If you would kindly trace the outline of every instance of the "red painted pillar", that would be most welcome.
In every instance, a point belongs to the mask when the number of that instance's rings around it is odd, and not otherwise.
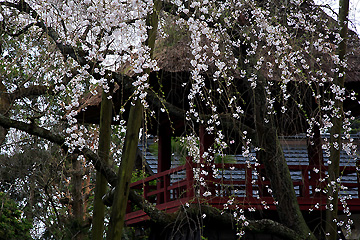
[[[158,137],[158,173],[171,169],[171,129],[169,120],[168,120],[166,116],[166,120],[165,120],[160,123]],[[159,190],[164,187],[164,192],[157,195],[157,203],[158,204],[171,201],[170,200],[170,194],[167,189],[168,186],[169,188],[170,183],[170,179],[169,175],[167,175],[157,181],[159,181],[157,185],[158,190]]]
[[[204,196],[203,195],[206,191],[210,191],[213,197],[215,194],[215,186],[213,182],[213,175],[212,166],[211,166],[214,162],[215,161],[210,162],[206,161],[208,160],[207,158],[203,158],[203,154],[207,152],[209,153],[209,157],[213,156],[213,154],[209,152],[209,148],[213,148],[214,141],[214,137],[212,134],[208,134],[204,126],[200,125],[199,133],[200,141],[200,164],[204,164],[204,168],[200,168],[203,169],[207,172],[207,176],[206,174],[199,174],[201,175],[199,176],[204,178],[206,182],[206,187],[200,186],[200,193],[202,198]]]
[[[268,185],[269,187],[270,183],[269,179],[266,175],[266,172],[263,164],[262,159],[260,159],[259,153],[257,150],[256,154],[256,158],[259,159],[261,164],[259,165],[255,168],[258,174],[257,178],[258,178],[257,182],[258,188],[258,193],[260,197],[271,197],[271,195],[268,191],[268,187],[265,186]]]
[[[194,186],[194,181],[193,166],[193,162],[192,157],[187,157],[186,160],[186,187],[185,192],[186,190],[186,196],[189,200],[193,198],[195,196],[194,191],[195,191]]]
[[[158,139],[158,173],[162,172],[171,168],[171,129],[169,120],[163,121],[165,122],[160,123]]]
[[[309,169],[310,173],[310,184],[312,187],[312,195],[315,195],[315,188],[318,188],[323,189],[325,182],[325,180],[322,184],[319,180],[320,178],[324,178],[325,174],[323,158],[322,141],[319,126],[315,125],[313,130],[314,130],[313,144],[312,146],[308,140],[308,144],[307,148],[308,150],[309,164],[314,166]],[[314,167],[318,170],[319,171],[314,171]]]
[[[253,197],[253,193],[252,176],[252,168],[246,168],[245,173],[246,171],[245,175],[246,174],[245,178],[246,190],[246,197],[248,198]]]

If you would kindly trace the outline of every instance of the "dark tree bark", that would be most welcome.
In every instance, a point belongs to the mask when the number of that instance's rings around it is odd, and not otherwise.
[[[337,239],[337,222],[336,222],[338,210],[338,200],[339,182],[337,181],[339,177],[340,153],[342,147],[341,138],[341,134],[343,118],[343,104],[342,95],[338,93],[333,93],[334,109],[335,113],[332,118],[332,123],[333,125],[330,132],[330,162],[328,170],[328,181],[327,204],[328,208],[326,212],[326,233],[329,234],[326,239],[333,240]],[[339,3],[340,8],[339,11],[339,15],[340,35],[342,39],[337,49],[339,58],[342,63],[345,60],[348,24],[349,0],[340,0]],[[341,88],[344,88],[345,74],[345,67],[340,63],[338,71],[333,83]]]
[[[259,74],[257,85],[254,90],[254,107],[255,117],[254,115],[257,137],[257,143],[261,150],[259,152],[259,159],[264,165],[267,176],[270,180],[274,198],[278,203],[277,210],[281,223],[292,229],[305,239],[316,239],[308,227],[303,217],[299,207],[288,167],[278,137],[273,115],[267,113],[267,96],[264,86],[266,86],[266,80]]]
[[[115,188],[114,199],[112,206],[111,215],[109,226],[108,237],[111,240],[120,240],[122,236],[122,231],[125,223],[126,205],[127,207],[131,179],[136,159],[138,144],[139,138],[138,140],[139,132],[143,118],[143,107],[140,99],[137,99],[134,106],[131,106],[128,121],[122,158],[118,174],[118,180]],[[153,54],[154,48],[158,25],[158,16],[160,9],[160,0],[154,0],[153,12],[148,17],[147,22],[147,26],[149,26],[147,44],[150,49],[150,58]],[[145,71],[149,74],[150,70]]]
[[[7,94],[6,88],[4,84],[0,81],[0,114],[2,114],[6,116],[9,110],[10,106],[10,100]],[[5,141],[8,130],[8,128],[4,127],[0,127],[0,145]]]
[[[98,153],[99,157],[101,158],[103,163],[109,164],[109,159],[111,136],[112,108],[112,100],[108,98],[112,90],[107,93],[103,92],[102,95],[101,107],[100,116],[100,131]],[[104,175],[99,171],[97,171],[96,174],[95,192],[94,201],[94,206],[92,226],[92,238],[100,240],[103,238],[104,230],[104,226],[105,206],[101,198],[107,193],[108,189],[107,185],[108,183]]]
[[[76,233],[75,234],[74,239],[79,240],[80,240],[84,239],[85,235],[82,230],[82,228],[85,224],[85,218],[84,201],[82,187],[83,189],[83,181],[82,176],[83,178],[83,173],[81,163],[77,158],[77,155],[73,155],[73,156],[69,158],[72,160],[73,169],[71,181],[72,189],[72,198],[73,196],[72,206],[73,220],[77,227],[78,232]]]

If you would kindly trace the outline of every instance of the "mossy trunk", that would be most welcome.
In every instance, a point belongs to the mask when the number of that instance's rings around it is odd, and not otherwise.
[[[108,237],[109,240],[120,240],[122,236],[122,231],[123,229],[129,192],[132,174],[136,158],[136,153],[138,145],[139,137],[139,132],[143,118],[143,107],[139,99],[135,102],[135,105],[131,107],[128,121],[127,126],[124,148],[121,162],[118,174],[118,179],[115,190],[110,219]]]
[[[343,103],[342,99],[343,95],[338,92],[334,92],[332,98],[334,102],[334,114],[332,114],[332,123],[333,125],[330,132],[330,156],[329,158],[330,162],[328,170],[328,181],[327,204],[328,208],[326,212],[326,239],[331,240],[337,239],[337,222],[336,222],[338,210],[338,200],[339,182],[337,181],[339,177],[340,153],[342,147],[341,138],[341,134],[343,118]],[[340,0],[339,5],[339,15],[340,35],[342,39],[338,47],[338,54],[340,61],[339,70],[334,80],[334,85],[344,88],[345,74],[345,69],[341,63],[345,59],[348,24],[349,0]]]
[[[278,201],[277,210],[281,223],[297,232],[301,236],[305,239],[315,239],[315,238],[308,227],[303,217],[299,207],[288,167],[278,137],[273,115],[267,113],[268,113],[265,87],[266,81],[262,76],[259,76],[256,88],[254,90],[255,126],[256,124],[257,144],[261,149],[258,155],[260,161],[264,164],[266,175],[269,179],[271,183],[271,187],[274,199]]]
[[[111,91],[108,93],[102,92],[101,110],[100,115],[100,131],[98,153],[99,157],[103,160],[104,163],[109,163],[109,157],[111,137],[112,108],[112,100],[108,98]],[[106,179],[101,172],[97,171],[96,176],[95,190],[94,203],[93,217],[92,224],[92,239],[99,240],[103,238],[104,230],[104,222],[105,206],[102,201],[102,197],[106,194],[107,190],[107,183]]]
[[[73,172],[71,180],[72,188],[72,192],[73,202],[72,206],[73,220],[73,226],[77,226],[75,228],[76,231],[72,237],[75,240],[81,240],[85,238],[84,230],[83,227],[85,224],[85,218],[83,191],[83,173],[81,163],[79,159],[78,160],[76,155],[75,157],[71,158],[73,167]]]
[[[121,240],[124,225],[129,193],[132,174],[136,159],[139,137],[139,132],[143,118],[143,106],[139,98],[137,100],[134,106],[131,106],[128,121],[122,158],[118,174],[118,179],[114,195],[109,226],[108,237],[109,240]],[[158,26],[158,15],[160,10],[161,2],[157,0],[154,1],[153,12],[147,17],[147,26],[149,26],[147,44],[150,49],[150,55],[152,58]],[[145,72],[150,73],[149,68]]]

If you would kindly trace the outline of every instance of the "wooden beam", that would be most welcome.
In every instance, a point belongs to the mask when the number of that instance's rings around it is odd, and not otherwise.
[[[170,122],[166,116],[164,116],[165,119],[160,123],[158,137],[159,138],[158,143],[158,173],[171,169],[171,131]],[[170,185],[170,179],[168,175],[158,180],[157,187],[158,189],[165,188],[165,191],[157,195],[157,204],[164,203],[170,201],[170,196],[169,192],[166,188]]]
[[[200,145],[200,163],[205,165],[204,170],[207,171],[207,174],[201,174],[201,177],[203,177],[207,183],[207,184],[206,188],[202,187],[200,189],[200,193],[201,195],[205,193],[205,191],[210,191],[213,197],[215,194],[215,187],[213,183],[212,184],[213,178],[213,176],[211,168],[211,162],[206,161],[209,159],[204,158],[204,153],[208,153],[210,158],[211,156],[214,157],[213,153],[209,152],[210,148],[214,149],[213,148],[214,142],[214,136],[211,134],[207,133],[207,132],[204,125],[200,125],[199,131]]]
[[[325,177],[324,163],[323,156],[322,144],[322,140],[319,127],[316,124],[313,129],[314,133],[314,135],[312,141],[312,145],[309,138],[308,141],[307,146],[309,161],[309,165],[315,165],[319,172],[314,171],[314,169],[309,169],[310,173],[310,178],[309,182],[312,187],[312,194],[315,195],[315,188],[323,188],[325,184],[325,182],[320,182],[319,179]],[[317,195],[321,194],[322,193],[318,193]]]

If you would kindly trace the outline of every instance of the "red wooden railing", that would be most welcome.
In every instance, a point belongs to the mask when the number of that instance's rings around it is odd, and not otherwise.
[[[186,164],[151,176],[130,184],[131,189],[137,189],[148,202],[155,204],[158,209],[167,211],[168,212],[174,212],[178,210],[178,207],[188,202],[194,198],[194,188],[193,167],[190,160]],[[136,206],[135,208],[129,200],[129,203],[125,220],[128,225],[134,223],[149,219],[142,210],[136,210]]]
[[[276,209],[276,204],[270,193],[271,189],[270,182],[264,174],[264,166],[259,166],[243,164],[215,164],[215,168],[220,170],[218,176],[207,177],[207,191],[213,194],[207,197],[207,202],[213,206],[220,208],[231,198],[235,197],[235,201],[243,205],[260,209],[264,208],[264,201],[270,209]],[[325,180],[322,182],[317,179],[311,179],[311,172],[315,168],[319,168],[319,166],[313,165],[288,165],[289,169],[292,174],[297,172],[298,179],[292,181],[296,192],[301,210],[308,210],[316,205],[316,210],[324,210],[326,205],[326,194],[321,190],[325,189]],[[341,181],[341,185],[347,190],[341,190],[340,196],[348,193],[353,193],[352,199],[346,201],[351,210],[360,211],[360,193],[359,176],[355,166],[340,166],[341,177],[352,175],[347,181]],[[225,178],[222,176],[231,176],[231,172],[236,173],[242,171],[244,176],[240,181],[236,177]],[[321,172],[318,176],[325,176],[328,166],[321,166]],[[204,192],[200,192],[200,197],[204,196]],[[342,210],[341,205],[338,209]],[[314,191],[317,187],[318,191]]]
[[[194,180],[193,169],[200,167],[198,164],[193,163],[189,157],[186,164],[151,176],[133,183],[129,186],[133,189],[136,189],[143,194],[144,198],[155,205],[158,209],[173,212],[177,211],[178,207],[190,201],[196,201],[205,202],[217,208],[223,208],[230,198],[234,199],[237,205],[241,205],[244,207],[253,207],[259,209],[263,209],[265,204],[268,209],[276,210],[276,204],[268,191],[271,182],[263,175],[264,169],[262,165],[255,167],[255,165],[239,164],[215,164],[215,168],[219,170],[217,175],[209,174],[205,177],[206,183],[205,187],[201,186],[197,180]],[[320,192],[316,192],[314,188],[324,189],[325,184],[318,181],[318,179],[311,179],[310,172],[319,167],[314,165],[289,165],[290,172],[297,173],[298,179],[293,181],[293,185],[296,190],[301,211],[316,207],[316,210],[324,210],[326,203],[326,195]],[[351,210],[360,211],[360,194],[359,179],[355,166],[341,166],[340,170],[343,176],[350,174],[354,175],[350,181],[341,182],[342,186],[349,188],[352,193],[357,193],[347,203]],[[127,225],[148,219],[147,215],[141,210],[138,210],[129,202],[128,212],[126,216]],[[327,167],[322,165],[321,169],[322,175],[326,175]],[[208,172],[213,171],[211,167],[200,168]],[[211,193],[211,195],[207,194],[204,197],[204,192]],[[238,172],[242,172],[245,176],[241,176]],[[180,175],[180,179],[175,178]],[[203,177],[200,173],[199,178]]]

